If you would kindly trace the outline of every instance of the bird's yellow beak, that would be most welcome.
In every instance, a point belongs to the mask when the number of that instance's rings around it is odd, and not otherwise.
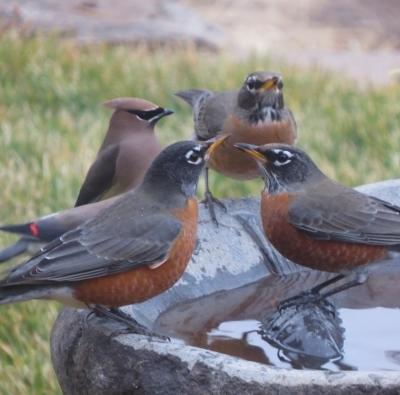
[[[266,157],[259,151],[259,147],[256,145],[249,144],[243,143],[236,143],[238,144],[234,144],[235,148],[236,148],[242,151],[251,157],[258,162],[264,164],[268,161]]]
[[[278,83],[279,80],[278,79],[274,77],[267,80],[262,84],[261,89],[265,91],[270,90],[276,87]]]
[[[230,134],[228,134],[221,137],[208,140],[209,141],[205,142],[210,144],[208,148],[206,153],[205,160],[208,161],[217,148],[223,144],[230,136]]]

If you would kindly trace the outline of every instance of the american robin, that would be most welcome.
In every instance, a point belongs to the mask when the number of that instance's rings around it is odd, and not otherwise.
[[[80,206],[95,202],[117,195],[137,186],[141,182],[146,171],[157,154],[161,151],[161,147],[154,133],[154,127],[158,120],[173,112],[141,98],[131,98],[127,97],[114,99],[103,103],[108,107],[114,109],[106,135],[94,162],[90,167],[79,193],[75,206]],[[0,252],[0,262],[6,261],[31,249],[38,250],[40,242],[47,242],[57,237],[88,219],[94,212],[103,206],[99,205],[83,210],[68,210],[48,216],[23,224],[15,224],[0,226],[0,230],[24,235],[18,241]]]
[[[276,72],[253,72],[247,76],[240,90],[225,92],[213,92],[206,90],[195,89],[177,92],[176,95],[184,100],[192,106],[196,137],[199,140],[205,140],[220,135],[231,135],[228,139],[215,150],[206,167],[206,192],[205,201],[209,207],[211,215],[215,221],[215,214],[212,203],[219,201],[211,195],[208,183],[208,167],[231,178],[242,180],[254,179],[259,175],[257,166],[248,156],[235,149],[234,144],[240,142],[255,144],[280,143],[293,144],[297,137],[297,126],[291,110],[284,105],[283,88],[283,78]]]
[[[347,271],[380,260],[391,250],[396,250],[400,245],[400,208],[392,204],[364,194],[333,181],[324,174],[303,150],[284,144],[270,144],[259,146],[238,143],[235,146],[257,162],[266,184],[261,200],[261,214],[264,231],[267,238],[283,256],[299,264],[313,269],[341,274],[323,285],[315,287],[313,291],[318,291],[322,288],[344,277]]]
[[[189,261],[196,243],[198,207],[195,195],[199,176],[204,166],[206,153],[215,144],[184,141],[169,146],[158,155],[147,172],[142,184],[135,190],[127,192],[113,204],[90,220],[49,243],[34,257],[10,271],[0,282],[0,304],[9,303],[32,299],[52,299],[77,306],[94,308],[98,311],[111,313],[108,309],[143,301],[155,296],[171,287],[182,275]]]

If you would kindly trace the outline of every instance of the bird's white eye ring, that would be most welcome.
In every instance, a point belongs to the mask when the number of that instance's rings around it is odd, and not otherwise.
[[[247,90],[251,91],[255,91],[257,89],[258,85],[259,82],[255,76],[251,76],[247,78],[246,82],[246,86]]]
[[[202,163],[203,159],[198,150],[190,150],[186,153],[185,158],[186,158],[188,163],[195,165],[200,165],[198,164]]]
[[[284,150],[277,149],[273,150],[273,151],[276,156],[277,159],[273,162],[274,166],[283,166],[291,162],[294,155],[288,151]]]
[[[286,161],[282,162],[277,160],[273,162],[274,165],[280,167],[278,166],[283,166],[291,162],[291,159],[287,159]]]

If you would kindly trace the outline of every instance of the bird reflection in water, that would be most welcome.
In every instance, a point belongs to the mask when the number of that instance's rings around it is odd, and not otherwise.
[[[320,301],[293,306],[277,311],[271,315],[267,316],[262,320],[259,332],[262,338],[278,350],[278,356],[281,361],[289,363],[294,368],[300,369],[302,368],[319,369],[325,364],[330,361],[339,361],[343,358],[344,330],[338,311],[334,305],[324,298]]]
[[[400,354],[400,346],[397,335],[400,324],[400,266],[398,260],[381,265],[379,269],[370,273],[367,281],[363,284],[347,290],[327,299],[291,306],[278,310],[279,303],[287,298],[298,294],[330,278],[331,274],[312,271],[301,272],[283,276],[269,276],[256,282],[234,289],[220,291],[207,296],[178,304],[160,314],[155,325],[157,331],[182,339],[188,344],[216,351],[269,365],[299,369],[327,369],[332,370],[383,369],[400,370],[400,359],[392,357]]]

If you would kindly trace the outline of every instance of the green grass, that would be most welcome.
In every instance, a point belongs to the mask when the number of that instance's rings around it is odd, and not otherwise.
[[[49,38],[22,39],[16,34],[1,36],[0,46],[0,222],[13,222],[27,219],[71,206],[85,171],[93,158],[105,131],[110,112],[100,106],[101,101],[120,96],[142,96],[159,104],[176,110],[177,114],[162,121],[158,129],[158,137],[166,144],[192,135],[192,124],[189,108],[172,96],[172,92],[186,87],[204,87],[217,90],[237,87],[248,72],[258,69],[273,69],[281,71],[285,78],[286,103],[293,109],[299,125],[300,135],[299,144],[308,150],[317,163],[331,176],[349,185],[396,177],[399,173],[400,137],[400,86],[392,86],[376,89],[365,87],[361,90],[344,78],[316,70],[302,70],[280,64],[265,58],[254,58],[239,61],[229,56],[198,53],[192,50],[172,52],[167,50],[152,52],[137,48],[100,46],[84,48]],[[59,392],[49,357],[49,333],[58,309],[57,305],[44,302],[30,302],[14,306],[2,306],[0,318],[0,394],[54,394]],[[213,191],[219,196],[237,196],[260,193],[261,182],[238,183],[213,174],[212,179]],[[13,239],[9,236],[0,235],[0,245],[5,245]]]

